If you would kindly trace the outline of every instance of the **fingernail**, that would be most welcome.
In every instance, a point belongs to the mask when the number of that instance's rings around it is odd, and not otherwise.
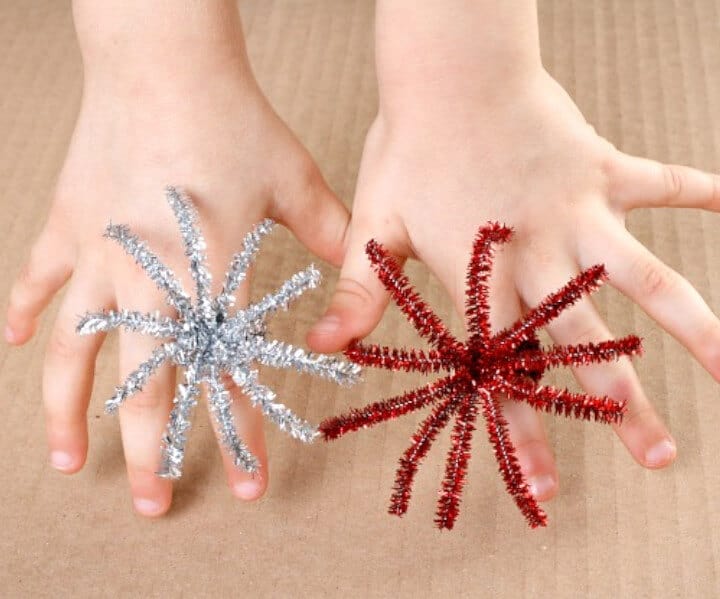
[[[652,447],[645,453],[645,460],[648,466],[663,466],[673,460],[676,454],[676,449],[675,445],[672,441],[665,439]]]
[[[53,467],[60,470],[66,470],[72,467],[74,461],[72,456],[66,452],[60,451],[53,451],[50,455],[50,460]]]
[[[338,330],[340,323],[340,317],[333,315],[326,315],[319,320],[312,328],[312,332],[322,334],[331,334]]]
[[[8,325],[6,325],[5,329],[4,334],[6,341],[10,343],[14,343],[16,339],[16,336],[14,330]]]
[[[555,486],[555,480],[551,475],[546,474],[529,478],[529,488],[532,495],[537,499],[542,499],[549,496],[552,492]]]
[[[142,514],[147,515],[154,515],[158,514],[161,510],[160,504],[153,500],[142,498],[135,498],[133,501],[135,509]]]
[[[237,497],[246,500],[253,500],[259,497],[260,491],[260,486],[258,482],[252,481],[242,481],[244,482],[239,482],[234,485],[234,492]]]

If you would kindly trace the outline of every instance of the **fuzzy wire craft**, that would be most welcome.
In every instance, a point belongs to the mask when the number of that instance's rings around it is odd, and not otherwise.
[[[582,272],[508,328],[493,335],[490,325],[487,283],[492,270],[493,244],[507,243],[513,230],[495,222],[480,228],[475,239],[467,272],[466,311],[468,338],[464,343],[455,338],[414,289],[394,258],[374,239],[366,244],[366,253],[379,278],[398,306],[417,331],[433,347],[429,351],[368,345],[355,341],[346,351],[346,356],[359,365],[427,374],[445,372],[446,376],[417,389],[323,421],[319,429],[326,440],[335,439],[349,432],[374,425],[432,405],[432,410],[412,438],[412,442],[400,460],[389,508],[390,514],[403,515],[408,509],[413,481],[419,466],[439,432],[454,419],[449,451],[435,519],[438,528],[451,529],[457,518],[470,455],[472,435],[480,412],[484,418],[488,436],[507,490],[531,527],[545,526],[547,517],[533,496],[521,471],[503,414],[501,396],[528,404],[538,410],[606,423],[620,423],[625,409],[625,402],[539,385],[543,372],[555,367],[605,362],[641,353],[641,340],[634,335],[596,343],[541,348],[536,333],[582,297],[596,290],[608,276],[603,265],[596,265]]]
[[[195,288],[194,302],[170,269],[125,225],[108,225],[104,236],[117,242],[135,261],[166,296],[167,303],[179,314],[176,319],[128,310],[89,313],[82,317],[77,327],[78,334],[89,335],[120,328],[166,340],[130,374],[105,405],[107,413],[114,413],[130,397],[141,389],[160,366],[167,362],[184,369],[184,385],[179,383],[162,444],[162,458],[158,476],[175,479],[181,476],[192,413],[200,394],[201,382],[207,386],[208,406],[215,420],[220,437],[237,467],[253,473],[258,469],[258,462],[237,433],[231,408],[232,398],[223,381],[223,373],[228,373],[254,406],[260,406],[263,414],[291,436],[308,443],[317,436],[317,427],[300,418],[284,405],[275,401],[276,394],[258,381],[258,371],[252,367],[253,362],[277,368],[290,368],[345,384],[355,383],[360,371],[359,366],[328,356],[309,353],[281,341],[266,339],[266,318],[274,312],[287,309],[292,301],[320,283],[320,272],[312,265],[294,275],[276,290],[255,303],[231,313],[236,291],[245,278],[259,248],[261,239],[271,231],[274,223],[267,218],[245,236],[243,249],[233,257],[220,294],[213,298],[211,294],[212,277],[207,267],[206,243],[198,227],[198,217],[192,202],[184,193],[172,187],[166,187],[166,198],[178,223]]]

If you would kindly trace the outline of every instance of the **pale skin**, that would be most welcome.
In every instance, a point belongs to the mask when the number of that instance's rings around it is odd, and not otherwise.
[[[164,2],[75,0],[74,15],[85,68],[84,93],[79,117],[46,224],[12,290],[8,311],[6,337],[10,343],[23,344],[34,334],[39,314],[63,284],[70,280],[46,349],[43,388],[50,461],[60,472],[75,473],[85,464],[88,443],[86,415],[101,336],[81,337],[74,331],[79,316],[89,309],[120,307],[168,313],[162,294],[119,248],[101,237],[108,222],[129,224],[180,277],[186,289],[193,289],[174,219],[162,194],[166,182],[185,187],[198,206],[217,293],[231,255],[240,249],[243,235],[266,216],[285,224],[308,249],[335,266],[341,265],[349,213],[328,187],[309,154],[271,108],[254,81],[245,52],[240,20],[233,2],[204,2],[169,0]],[[154,475],[159,463],[159,445],[174,395],[174,372],[166,367],[120,409],[120,424],[131,493],[136,511],[147,516],[161,515],[170,508],[172,484]],[[268,481],[267,455],[262,428],[262,416],[235,392],[235,414],[239,432],[262,466],[254,477],[234,467],[223,451],[228,483],[235,496],[248,501],[262,496]],[[153,341],[138,335],[120,333],[119,374],[122,379],[153,351]],[[238,291],[239,305],[247,299],[247,286]]]
[[[13,289],[8,312],[7,341],[20,345],[32,337],[39,315],[61,286],[71,279],[47,349],[43,388],[51,461],[62,473],[80,470],[87,454],[86,412],[100,338],[74,335],[76,316],[89,307],[114,306],[163,310],[162,297],[117,249],[99,237],[107,221],[126,222],[151,241],[176,272],[185,274],[185,263],[172,221],[159,192],[167,182],[185,186],[198,202],[217,280],[242,234],[265,215],[280,220],[315,254],[341,267],[341,276],[327,313],[308,334],[308,344],[317,351],[336,351],[373,331],[388,301],[363,254],[363,245],[373,236],[400,257],[421,260],[441,282],[462,314],[465,270],[472,237],[480,224],[494,219],[515,227],[514,241],[498,253],[491,291],[493,327],[505,326],[585,267],[604,262],[613,287],[633,300],[684,346],[716,379],[720,380],[720,322],[690,284],[634,239],[623,224],[630,209],[681,206],[720,211],[720,179],[717,175],[625,155],[594,131],[562,88],[544,70],[540,60],[535,3],[489,0],[377,1],[376,46],[380,106],[366,141],[351,218],[328,188],[308,154],[271,109],[251,75],[236,11],[230,2],[162,2],[145,9],[143,2],[75,1],[75,17],[85,65],[85,90],[81,112],[47,223]],[[164,513],[171,506],[171,484],[153,475],[159,458],[158,445],[174,391],[169,368],[121,409],[121,426],[131,491],[137,511],[150,517]],[[676,444],[644,392],[632,364],[627,360],[574,370],[585,391],[628,400],[628,416],[616,432],[635,460],[647,468],[667,467],[676,457]],[[540,417],[528,407],[512,403],[505,407],[521,465],[538,500],[555,496],[560,481]],[[242,433],[261,462],[261,474],[253,478],[225,464],[230,487],[240,499],[257,499],[267,487],[268,468],[260,417],[238,395],[235,407]],[[547,328],[555,342],[567,344],[608,339],[612,332],[587,298]],[[140,336],[120,335],[120,375],[126,373],[148,354],[152,346]]]

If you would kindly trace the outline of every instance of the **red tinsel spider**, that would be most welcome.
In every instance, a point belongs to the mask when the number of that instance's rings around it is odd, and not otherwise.
[[[513,230],[497,223],[489,223],[477,232],[467,273],[466,314],[468,340],[464,343],[455,338],[415,291],[394,258],[374,239],[367,243],[366,252],[379,278],[403,313],[433,350],[399,349],[353,342],[345,353],[353,361],[363,366],[424,373],[445,372],[445,376],[425,386],[324,421],[319,427],[326,440],[335,439],[347,433],[392,419],[427,406],[432,406],[431,413],[422,423],[400,461],[389,510],[392,514],[403,515],[408,508],[414,476],[440,430],[454,418],[451,443],[435,521],[439,528],[452,528],[457,517],[478,413],[482,412],[491,444],[507,489],[531,527],[545,526],[547,517],[531,493],[520,469],[503,414],[500,396],[527,403],[538,410],[608,423],[621,421],[625,403],[538,384],[545,370],[563,365],[583,365],[614,360],[623,355],[633,355],[641,352],[641,340],[633,335],[620,339],[579,345],[540,347],[535,333],[583,296],[596,290],[607,277],[604,267],[598,264],[582,272],[511,326],[495,334],[490,329],[487,281],[492,270],[493,245],[508,242]]]

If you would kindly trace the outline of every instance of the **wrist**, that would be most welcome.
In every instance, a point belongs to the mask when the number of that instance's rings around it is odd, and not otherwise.
[[[119,96],[175,95],[203,90],[219,81],[232,80],[236,83],[255,84],[245,50],[240,19],[234,2],[223,0],[200,3],[187,0],[160,0],[149,4],[140,0],[104,0],[101,4],[91,0],[75,0],[73,6],[76,31],[83,60],[85,87],[91,93],[97,90]]]
[[[389,120],[441,113],[471,110],[477,112],[480,106],[491,106],[508,100],[508,94],[516,93],[543,71],[540,53],[535,0],[520,0],[508,4],[494,0],[429,0],[420,5],[410,0],[378,0],[376,18],[376,65],[381,113]]]

